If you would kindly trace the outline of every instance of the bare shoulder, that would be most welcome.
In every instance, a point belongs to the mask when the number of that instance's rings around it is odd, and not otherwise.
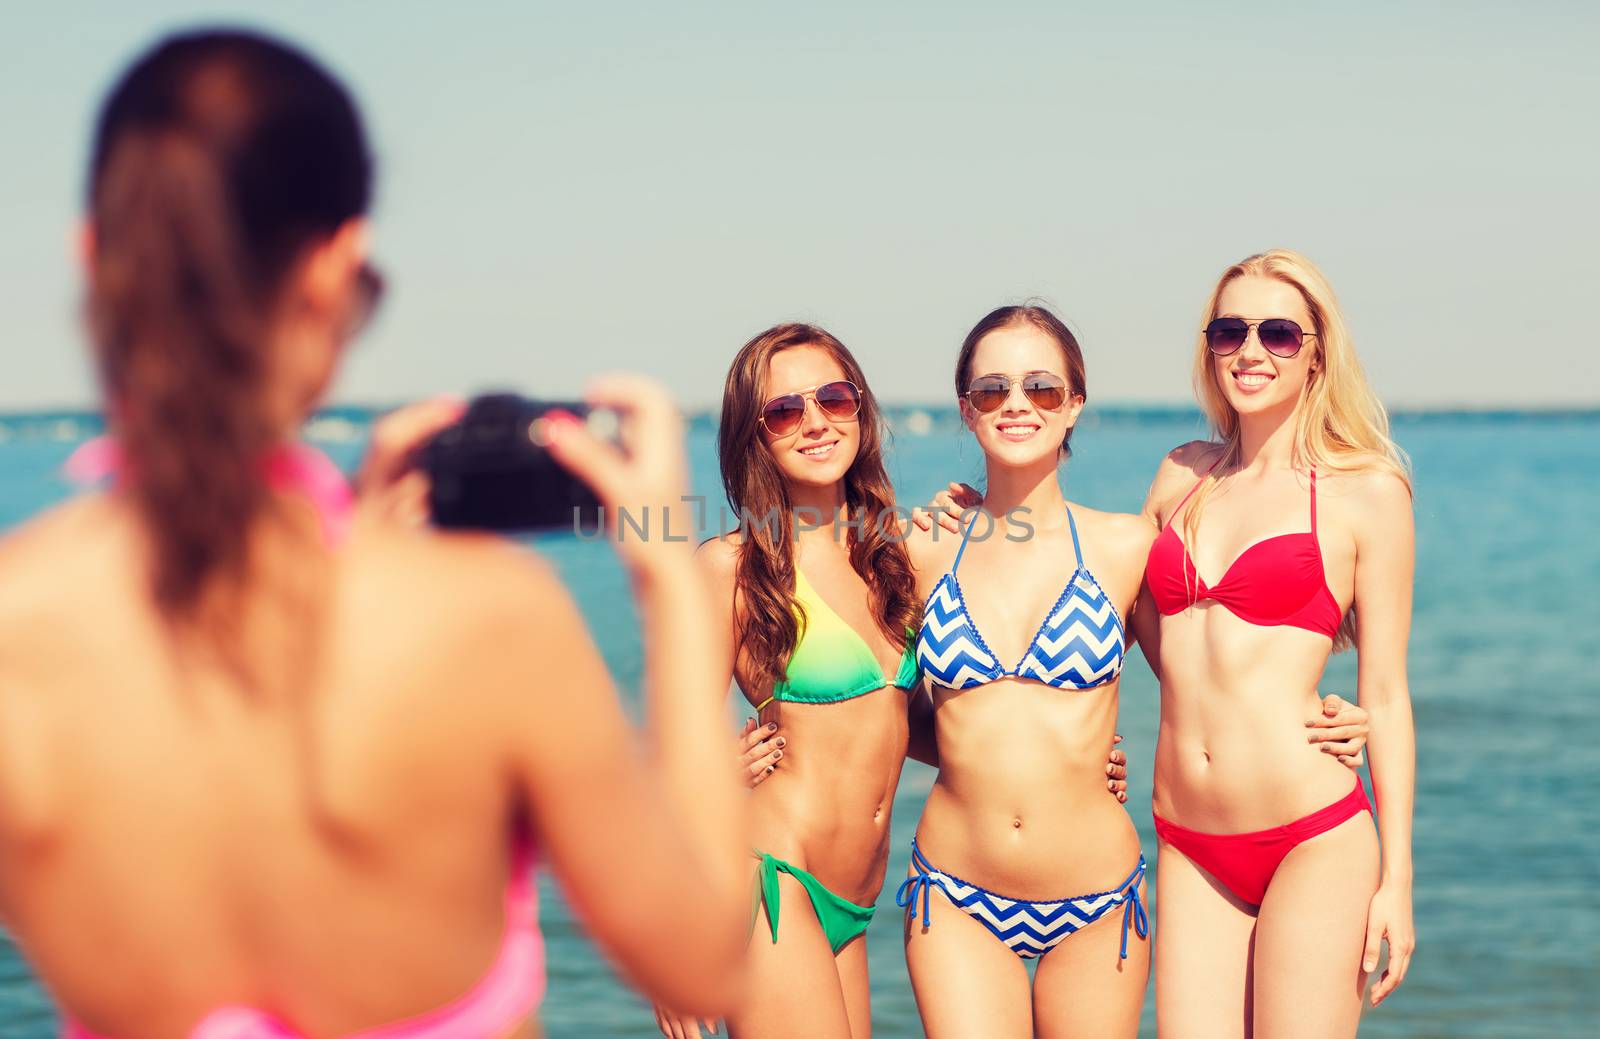
[[[513,627],[519,637],[512,641],[521,646],[537,640],[529,635],[549,629],[551,623],[576,610],[555,568],[534,552],[498,536],[473,533],[427,533],[379,530],[366,533],[349,551],[358,592],[386,613],[415,613],[437,632],[439,644],[475,642],[484,637],[502,637]]]
[[[1158,467],[1147,496],[1143,515],[1152,522],[1160,522],[1181,497],[1213,467],[1222,455],[1223,445],[1212,441],[1194,440],[1179,446],[1167,453]]]
[[[1411,485],[1400,473],[1388,466],[1375,465],[1318,474],[1317,485],[1319,510],[1333,508],[1356,529],[1388,530],[1396,523],[1410,523],[1413,507]]]
[[[1152,522],[1144,515],[1103,511],[1072,503],[1073,514],[1083,533],[1094,538],[1097,544],[1104,544],[1109,549],[1118,553],[1129,552],[1145,553],[1158,532]]]
[[[730,607],[738,597],[738,573],[741,555],[742,537],[740,532],[736,530],[719,534],[703,542],[695,549],[694,560],[704,576],[715,602]]]
[[[1193,440],[1174,448],[1165,455],[1157,471],[1157,480],[1165,479],[1191,482],[1205,475],[1220,459],[1225,446],[1214,441]]]
[[[47,613],[52,605],[74,600],[93,589],[103,590],[115,557],[126,560],[131,543],[131,529],[126,516],[119,515],[103,495],[85,495],[48,510],[0,536],[0,633],[15,633],[24,617]]]
[[[722,581],[732,582],[736,573],[740,558],[742,539],[741,533],[736,530],[716,535],[700,543],[695,549],[694,556],[696,562],[711,578]]]
[[[904,534],[904,543],[914,569],[921,575],[943,572],[948,569],[961,543],[962,535],[945,529],[936,522],[931,524],[931,529],[925,530],[915,522],[908,524]]]

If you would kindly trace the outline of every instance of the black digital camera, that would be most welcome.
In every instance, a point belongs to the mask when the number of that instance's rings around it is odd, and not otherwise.
[[[591,535],[602,526],[601,505],[591,489],[554,460],[546,450],[540,420],[546,413],[559,410],[572,414],[604,439],[616,441],[616,415],[608,410],[593,410],[582,403],[535,401],[508,392],[475,397],[460,421],[439,432],[422,451],[421,466],[431,480],[429,503],[433,523],[440,528],[506,531],[570,530]]]

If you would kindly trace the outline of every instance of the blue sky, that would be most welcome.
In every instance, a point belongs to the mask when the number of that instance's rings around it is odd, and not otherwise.
[[[0,254],[6,359],[0,408],[88,403],[94,394],[75,314],[78,284],[68,244],[93,110],[115,72],[162,31],[203,22],[242,22],[281,32],[308,47],[353,86],[369,118],[381,164],[375,247],[393,288],[381,319],[345,368],[335,396],[365,402],[505,385],[540,394],[571,393],[600,368],[637,368],[660,376],[691,406],[715,401],[730,356],[750,334],[782,319],[816,320],[849,343],[885,400],[948,400],[954,355],[965,330],[992,305],[1042,295],[1082,336],[1092,401],[1188,401],[1188,360],[1201,304],[1222,267],[1259,248],[1289,244],[1321,263],[1342,296],[1373,382],[1391,403],[1496,406],[1600,402],[1593,359],[1596,262],[1600,15],[1595,4],[1165,4],[726,4],[178,4],[40,4],[6,13]]]

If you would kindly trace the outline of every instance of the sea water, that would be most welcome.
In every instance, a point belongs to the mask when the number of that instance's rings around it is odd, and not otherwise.
[[[1600,412],[1398,415],[1394,434],[1415,463],[1417,574],[1409,673],[1418,737],[1414,894],[1418,949],[1405,984],[1384,1006],[1364,1016],[1361,1036],[1441,1039],[1591,1036],[1600,1019],[1600,619]],[[1163,452],[1205,432],[1197,414],[1185,408],[1100,408],[1086,412],[1063,475],[1069,499],[1100,509],[1136,512]],[[540,1016],[551,1039],[657,1036],[649,1006],[620,983],[545,876],[542,913],[551,982]],[[868,934],[875,1034],[882,1039],[922,1035],[905,970],[893,897],[934,771],[910,762],[894,805],[893,851],[877,917]],[[70,494],[57,472],[67,453],[100,428],[93,415],[66,413],[0,416],[0,530]],[[642,661],[625,578],[607,545],[554,536],[538,543],[570,583],[620,686],[636,704]],[[897,408],[889,464],[902,503],[922,502],[951,479],[979,482],[982,456],[949,409]],[[1158,704],[1154,679],[1136,653],[1123,675],[1119,724],[1130,759],[1129,809],[1149,855],[1155,848],[1148,807]],[[42,1039],[53,1034],[55,1017],[20,957],[0,933],[0,1039]],[[371,415],[342,408],[313,421],[307,435],[349,468],[358,458]],[[721,500],[712,423],[702,415],[690,427],[694,490],[710,502],[710,523]],[[1332,661],[1321,687],[1354,695],[1354,653]],[[1146,1003],[1142,1035],[1154,1036],[1153,990]],[[730,729],[743,707],[730,703]]]

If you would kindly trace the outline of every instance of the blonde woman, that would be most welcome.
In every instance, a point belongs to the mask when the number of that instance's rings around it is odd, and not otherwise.
[[[1410,859],[1415,740],[1404,664],[1411,609],[1414,542],[1410,487],[1405,459],[1388,435],[1386,415],[1361,370],[1332,289],[1306,257],[1276,249],[1228,267],[1208,300],[1195,361],[1195,385],[1217,439],[1181,446],[1161,464],[1144,511],[1160,531],[1150,550],[1140,608],[1133,615],[1138,637],[1162,682],[1153,797],[1159,843],[1157,1009],[1161,1036],[1352,1036],[1355,1032],[1367,975],[1376,969],[1381,941],[1389,942],[1389,967],[1370,995],[1376,1006],[1403,980],[1414,945]],[[1380,817],[1376,833],[1362,784],[1305,740],[1303,717],[1315,706],[1316,684],[1332,652],[1351,646],[1359,648],[1358,698],[1370,715],[1369,750]]]

